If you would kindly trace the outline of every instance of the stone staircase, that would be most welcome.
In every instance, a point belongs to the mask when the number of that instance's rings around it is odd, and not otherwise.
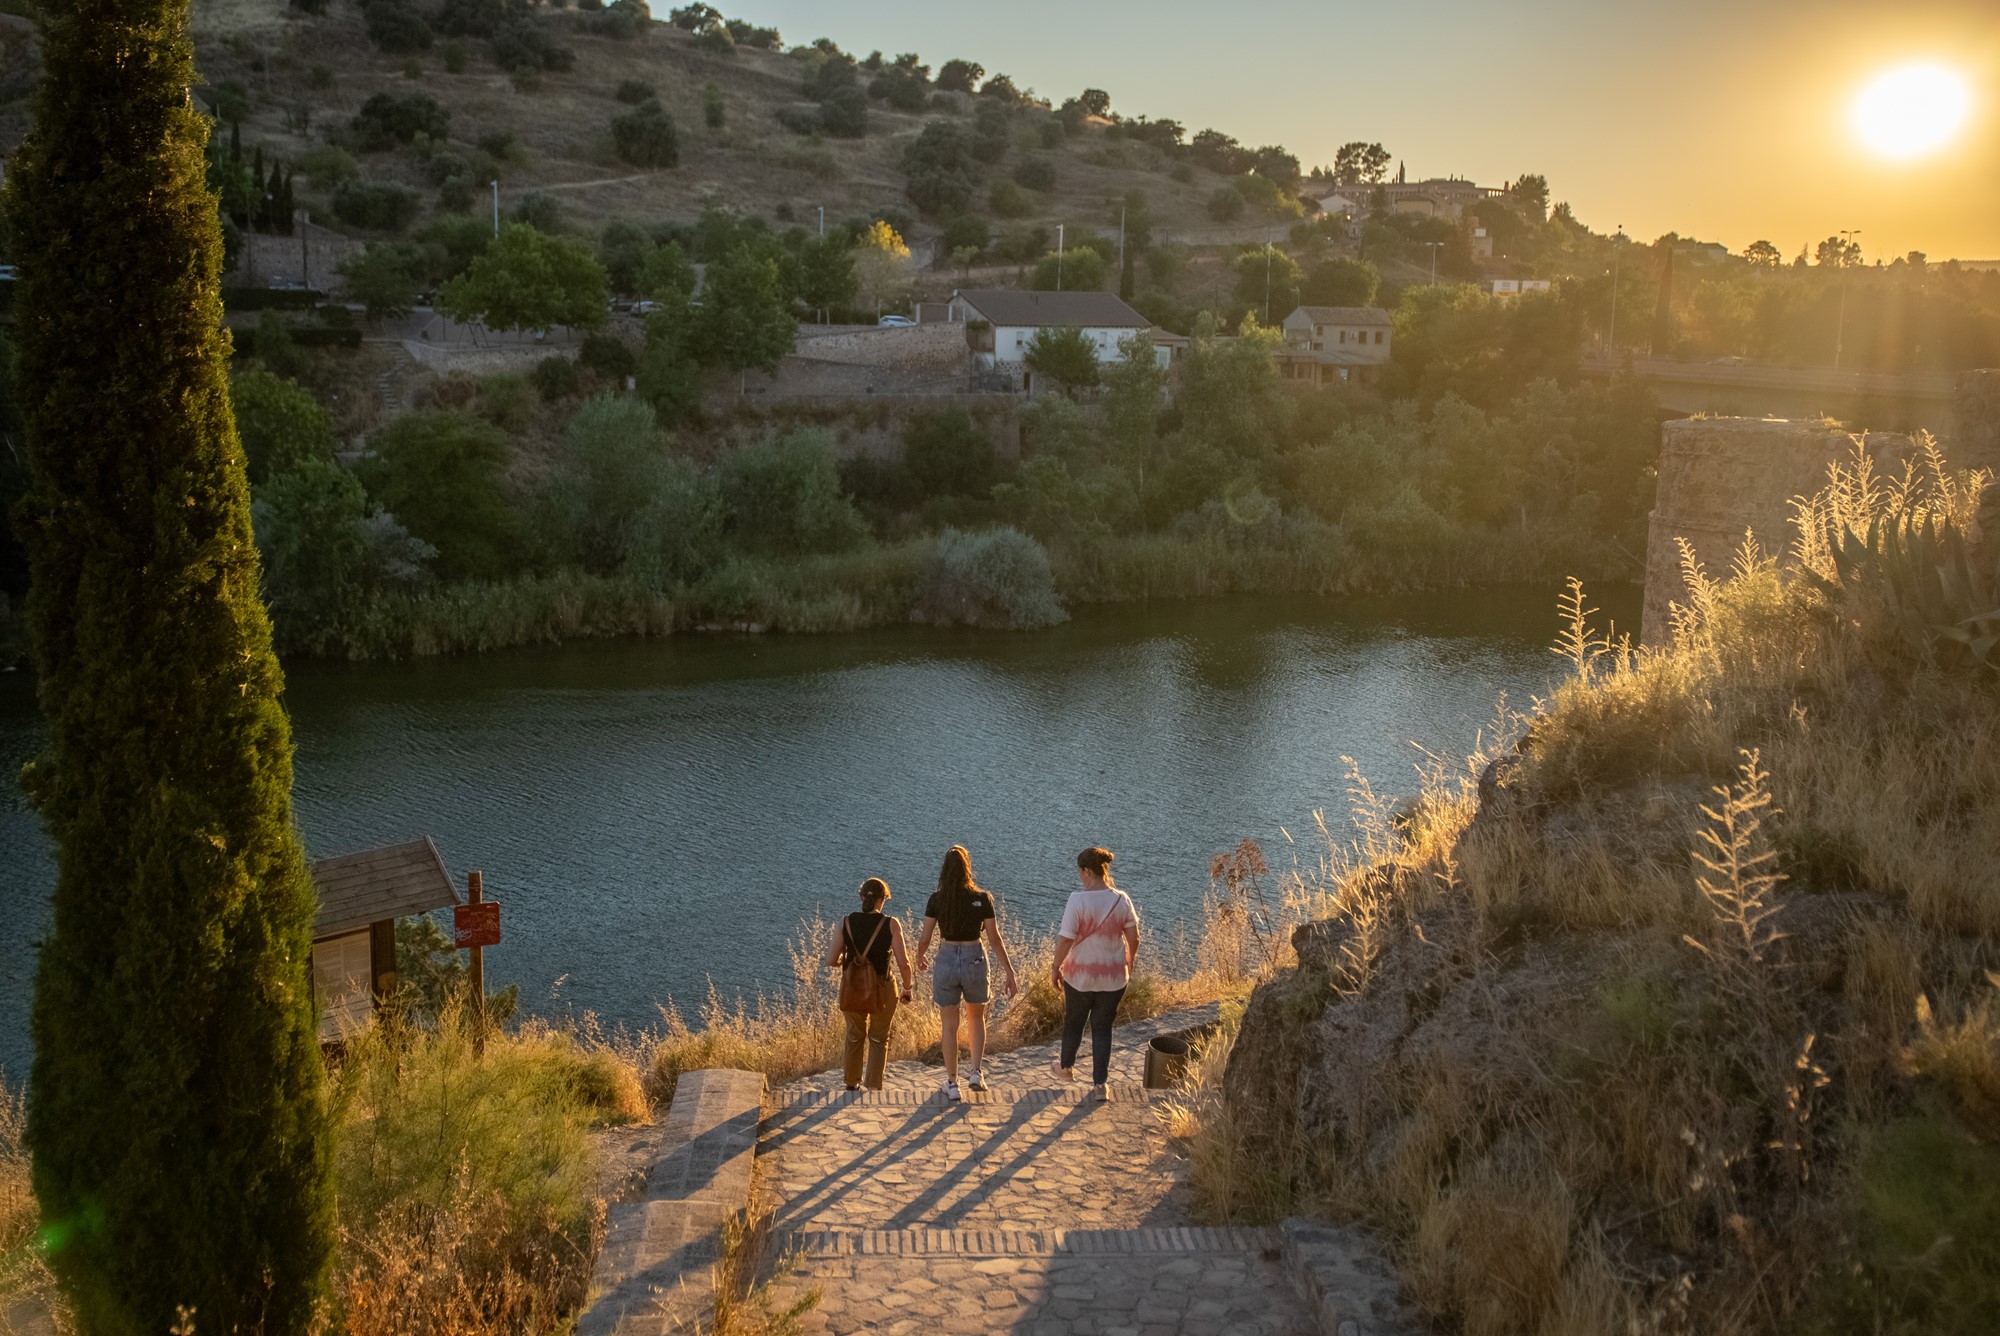
[[[1168,1095],[1142,1086],[1144,1044],[1154,1035],[1213,1022],[1213,1007],[1121,1027],[1107,1100],[1083,1084],[1059,1084],[1047,1069],[1054,1047],[1033,1046],[988,1060],[989,1091],[948,1103],[938,1089],[940,1070],[917,1063],[893,1063],[881,1092],[845,1092],[835,1071],[765,1093],[755,1141],[755,1169],[773,1218],[767,1268],[777,1310],[817,1293],[801,1323],[804,1333],[962,1336],[1003,1331],[1038,1336],[1398,1336],[1416,1331],[1386,1266],[1360,1236],[1299,1220],[1277,1228],[1204,1227],[1191,1219],[1186,1162],[1173,1151],[1162,1116]],[[749,1074],[695,1073],[681,1079],[662,1159],[641,1201],[615,1211],[599,1275],[601,1297],[579,1332],[660,1332],[686,1322],[716,1251],[697,1237],[715,1216],[702,1195],[727,1179],[730,1193],[749,1172],[742,1129],[754,1106]]]

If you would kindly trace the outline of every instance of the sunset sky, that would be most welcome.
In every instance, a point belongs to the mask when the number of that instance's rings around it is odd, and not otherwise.
[[[2000,0],[1688,0],[1608,5],[1599,0],[1534,0],[1503,6],[1466,0],[1398,0],[1373,5],[1306,0],[1082,4],[1069,0],[1018,0],[1004,7],[937,3],[933,0],[743,0],[724,12],[779,27],[791,44],[827,34],[854,52],[916,50],[933,66],[962,55],[1058,101],[1089,85],[1109,90],[1119,112],[1178,118],[1192,131],[1212,125],[1250,144],[1284,143],[1309,169],[1350,139],[1380,140],[1418,176],[1457,174],[1495,185],[1522,172],[1541,172],[1587,224],[1649,239],[1670,230],[1740,248],[1765,237],[1788,255],[1840,229],[1857,228],[1868,260],[1922,249],[1933,258],[2000,259]],[[1875,73],[1919,59],[1956,69],[1972,91],[1971,117],[1954,141],[1931,156],[1895,163],[1868,154],[1848,121],[1851,100]]]

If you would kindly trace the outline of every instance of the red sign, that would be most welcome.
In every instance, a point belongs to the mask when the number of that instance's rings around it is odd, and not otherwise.
[[[462,949],[466,948],[496,946],[501,942],[500,919],[500,902],[492,900],[485,900],[478,903],[459,904],[454,909],[454,932],[455,946]]]

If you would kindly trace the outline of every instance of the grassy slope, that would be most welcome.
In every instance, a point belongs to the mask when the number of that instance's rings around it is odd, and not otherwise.
[[[1300,964],[1258,993],[1196,1149],[1201,1185],[1217,1214],[1252,1217],[1303,1208],[1372,1222],[1394,1240],[1410,1297],[1464,1333],[1990,1331],[2000,1287],[2000,861],[2000,692],[1970,669],[1929,666],[1776,569],[1761,566],[1702,596],[1671,649],[1627,659],[1577,636],[1578,676],[1558,689],[1480,782],[1436,783],[1399,828],[1365,802],[1365,846],[1303,879],[1341,911],[1301,939]]]
[[[384,55],[367,42],[358,8],[342,0],[321,17],[290,16],[282,0],[200,0],[197,21],[200,68],[209,81],[240,80],[251,90],[252,110],[243,127],[243,143],[292,160],[350,117],[373,92],[429,91],[453,113],[451,141],[465,149],[489,132],[510,131],[525,150],[503,168],[502,189],[511,198],[542,190],[561,200],[572,224],[591,229],[611,218],[692,219],[711,203],[767,216],[789,203],[800,223],[811,223],[820,204],[835,219],[891,206],[911,213],[898,163],[904,146],[935,113],[906,116],[873,103],[866,139],[813,144],[776,124],[777,109],[801,101],[796,64],[787,55],[742,49],[727,57],[697,51],[688,35],[659,22],[634,43],[569,30],[579,16],[556,10],[539,20],[577,55],[571,72],[541,75],[534,91],[521,91],[488,57],[484,41],[466,40],[469,62],[461,75],[445,72],[441,43],[419,58],[421,79],[405,77],[406,57]],[[1054,150],[1059,179],[1034,221],[1116,231],[1116,209],[1104,203],[1134,188],[1146,191],[1160,228],[1212,227],[1202,203],[1221,179],[1199,170],[1187,185],[1170,179],[1165,161],[1149,149],[1088,133]],[[607,123],[625,109],[612,94],[625,79],[652,81],[681,130],[682,162],[674,169],[640,172],[615,158]],[[407,153],[371,155],[362,162],[365,174],[410,185],[433,203],[436,195]],[[709,131],[702,122],[702,88],[711,81],[721,87],[729,110],[725,127]],[[301,136],[286,125],[286,104],[296,98],[311,104],[312,132]],[[303,76],[316,64],[338,71],[334,88],[313,91]],[[1026,144],[987,173],[1001,180]],[[934,66],[953,53],[925,53]],[[787,39],[802,42],[820,34],[799,32]]]

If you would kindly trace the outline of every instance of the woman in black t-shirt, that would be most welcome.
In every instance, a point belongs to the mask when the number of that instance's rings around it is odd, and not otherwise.
[[[1010,999],[1018,993],[1015,974],[999,928],[994,897],[975,882],[967,850],[955,844],[945,855],[936,892],[929,899],[917,953],[917,970],[925,970],[927,954],[934,934],[941,937],[933,980],[933,997],[940,1009],[942,1053],[946,1071],[943,1093],[949,1102],[961,1099],[957,1078],[959,1013],[961,1003],[968,1012],[971,1052],[968,1088],[976,1092],[987,1089],[982,1072],[985,1043],[985,1011],[990,999],[987,957],[981,941],[982,934],[1000,960],[1004,975],[1004,992]]]

